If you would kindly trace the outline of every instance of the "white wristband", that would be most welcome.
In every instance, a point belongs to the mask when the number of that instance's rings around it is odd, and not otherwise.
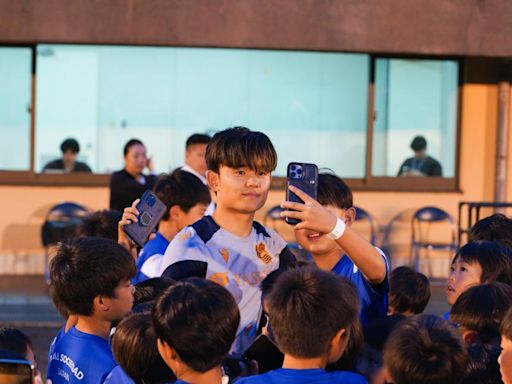
[[[335,226],[331,232],[327,234],[328,237],[334,240],[336,240],[340,238],[344,233],[346,228],[346,223],[345,225],[344,221],[339,218],[337,218],[336,224]]]

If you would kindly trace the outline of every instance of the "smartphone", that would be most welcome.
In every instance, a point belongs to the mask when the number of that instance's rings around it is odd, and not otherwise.
[[[288,186],[292,185],[298,188],[316,200],[317,198],[318,168],[315,164],[305,163],[293,162],[288,164],[287,169],[287,177],[286,200],[294,202],[304,203],[298,196],[289,190]],[[289,224],[294,225],[299,224],[299,220],[286,217],[285,221]]]
[[[279,368],[283,365],[284,356],[273,342],[265,335],[259,335],[251,345],[244,353],[243,357],[247,360],[253,360],[257,361],[260,374]]]
[[[157,226],[161,219],[167,209],[166,205],[151,191],[145,191],[136,207],[139,212],[138,221],[129,224],[122,227],[124,231],[139,247],[143,247],[147,241],[149,236]]]
[[[2,358],[0,361],[0,384],[32,384],[34,368],[31,362],[24,360]]]

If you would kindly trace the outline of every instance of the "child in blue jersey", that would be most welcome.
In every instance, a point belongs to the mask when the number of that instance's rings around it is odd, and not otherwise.
[[[137,270],[137,275],[132,281],[134,285],[150,278],[159,277],[161,273],[161,262],[166,249],[172,239],[185,227],[201,219],[204,215],[211,201],[211,197],[207,187],[195,176],[188,172],[177,169],[169,175],[162,175],[157,180],[153,190],[156,196],[166,205],[167,209],[159,224],[158,231],[154,237],[144,245],[139,254],[136,262]],[[139,200],[137,198],[130,208],[125,208],[121,225],[137,220],[138,213],[136,206]],[[121,230],[120,235],[125,236]]]
[[[208,145],[206,153],[208,186],[216,195],[217,206],[213,216],[206,216],[201,220],[186,228],[171,241],[165,253],[162,264],[163,276],[177,280],[192,276],[207,278],[225,287],[230,291],[237,302],[241,313],[241,322],[232,351],[241,354],[250,346],[256,337],[258,322],[262,312],[260,282],[273,270],[286,266],[294,257],[283,239],[273,231],[254,221],[255,212],[264,205],[271,185],[271,173],[276,167],[277,157],[274,147],[267,136],[260,132],[254,132],[242,127],[236,127],[216,133]]]
[[[400,322],[392,331],[384,347],[384,382],[398,384],[452,384],[459,383],[465,372],[468,359],[468,353],[456,329],[447,321],[436,316],[423,314],[412,316]]]
[[[129,280],[135,273],[135,264],[131,256],[122,246],[111,240],[100,238],[85,237],[66,244],[61,244],[50,264],[50,281],[59,302],[71,314],[76,315],[78,322],[57,340],[52,347],[52,353],[49,357],[47,376],[53,384],[84,383],[92,384],[102,383],[111,370],[116,366],[108,340],[112,322],[120,320],[131,310],[133,301],[133,287]]]
[[[326,271],[330,271],[347,278],[355,284],[361,301],[360,317],[363,327],[372,320],[387,315],[389,285],[387,275],[388,268],[386,258],[382,252],[360,236],[349,227],[355,220],[355,210],[352,205],[352,194],[348,186],[338,177],[332,174],[321,173],[318,178],[318,202],[291,185],[290,190],[296,193],[306,204],[287,202],[283,203],[282,207],[290,210],[282,212],[281,216],[299,219],[301,222],[295,226],[295,234],[298,242],[305,250],[311,254],[316,265]]]
[[[158,350],[162,358],[178,379],[176,383],[201,384],[199,383],[220,384],[226,382],[220,365],[227,355],[234,340],[240,319],[239,311],[236,303],[229,291],[214,282],[198,278],[191,278],[179,282],[169,288],[157,299],[152,312],[153,324],[157,339]]]
[[[312,266],[287,270],[278,277],[265,302],[274,336],[279,348],[284,354],[283,367],[260,375],[240,379],[237,383],[244,384],[303,384],[343,384],[367,383],[362,376],[344,371],[335,371],[327,372],[325,368],[327,364],[337,361],[345,351],[350,338],[351,323],[357,321],[358,307],[358,299],[355,287],[346,279]]]

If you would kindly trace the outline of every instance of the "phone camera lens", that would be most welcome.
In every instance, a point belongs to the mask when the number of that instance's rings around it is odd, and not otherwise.
[[[147,199],[147,203],[150,207],[154,206],[154,205],[156,201],[155,197],[151,195],[149,195]]]

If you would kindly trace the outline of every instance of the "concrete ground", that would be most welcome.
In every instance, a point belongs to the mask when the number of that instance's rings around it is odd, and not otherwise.
[[[44,376],[47,368],[47,354],[49,345],[64,322],[55,309],[48,295],[48,289],[43,276],[0,276],[0,326],[10,326],[18,328],[27,334],[33,343],[39,367]],[[444,283],[432,284],[432,296],[425,313],[441,315],[448,310],[444,293]]]

